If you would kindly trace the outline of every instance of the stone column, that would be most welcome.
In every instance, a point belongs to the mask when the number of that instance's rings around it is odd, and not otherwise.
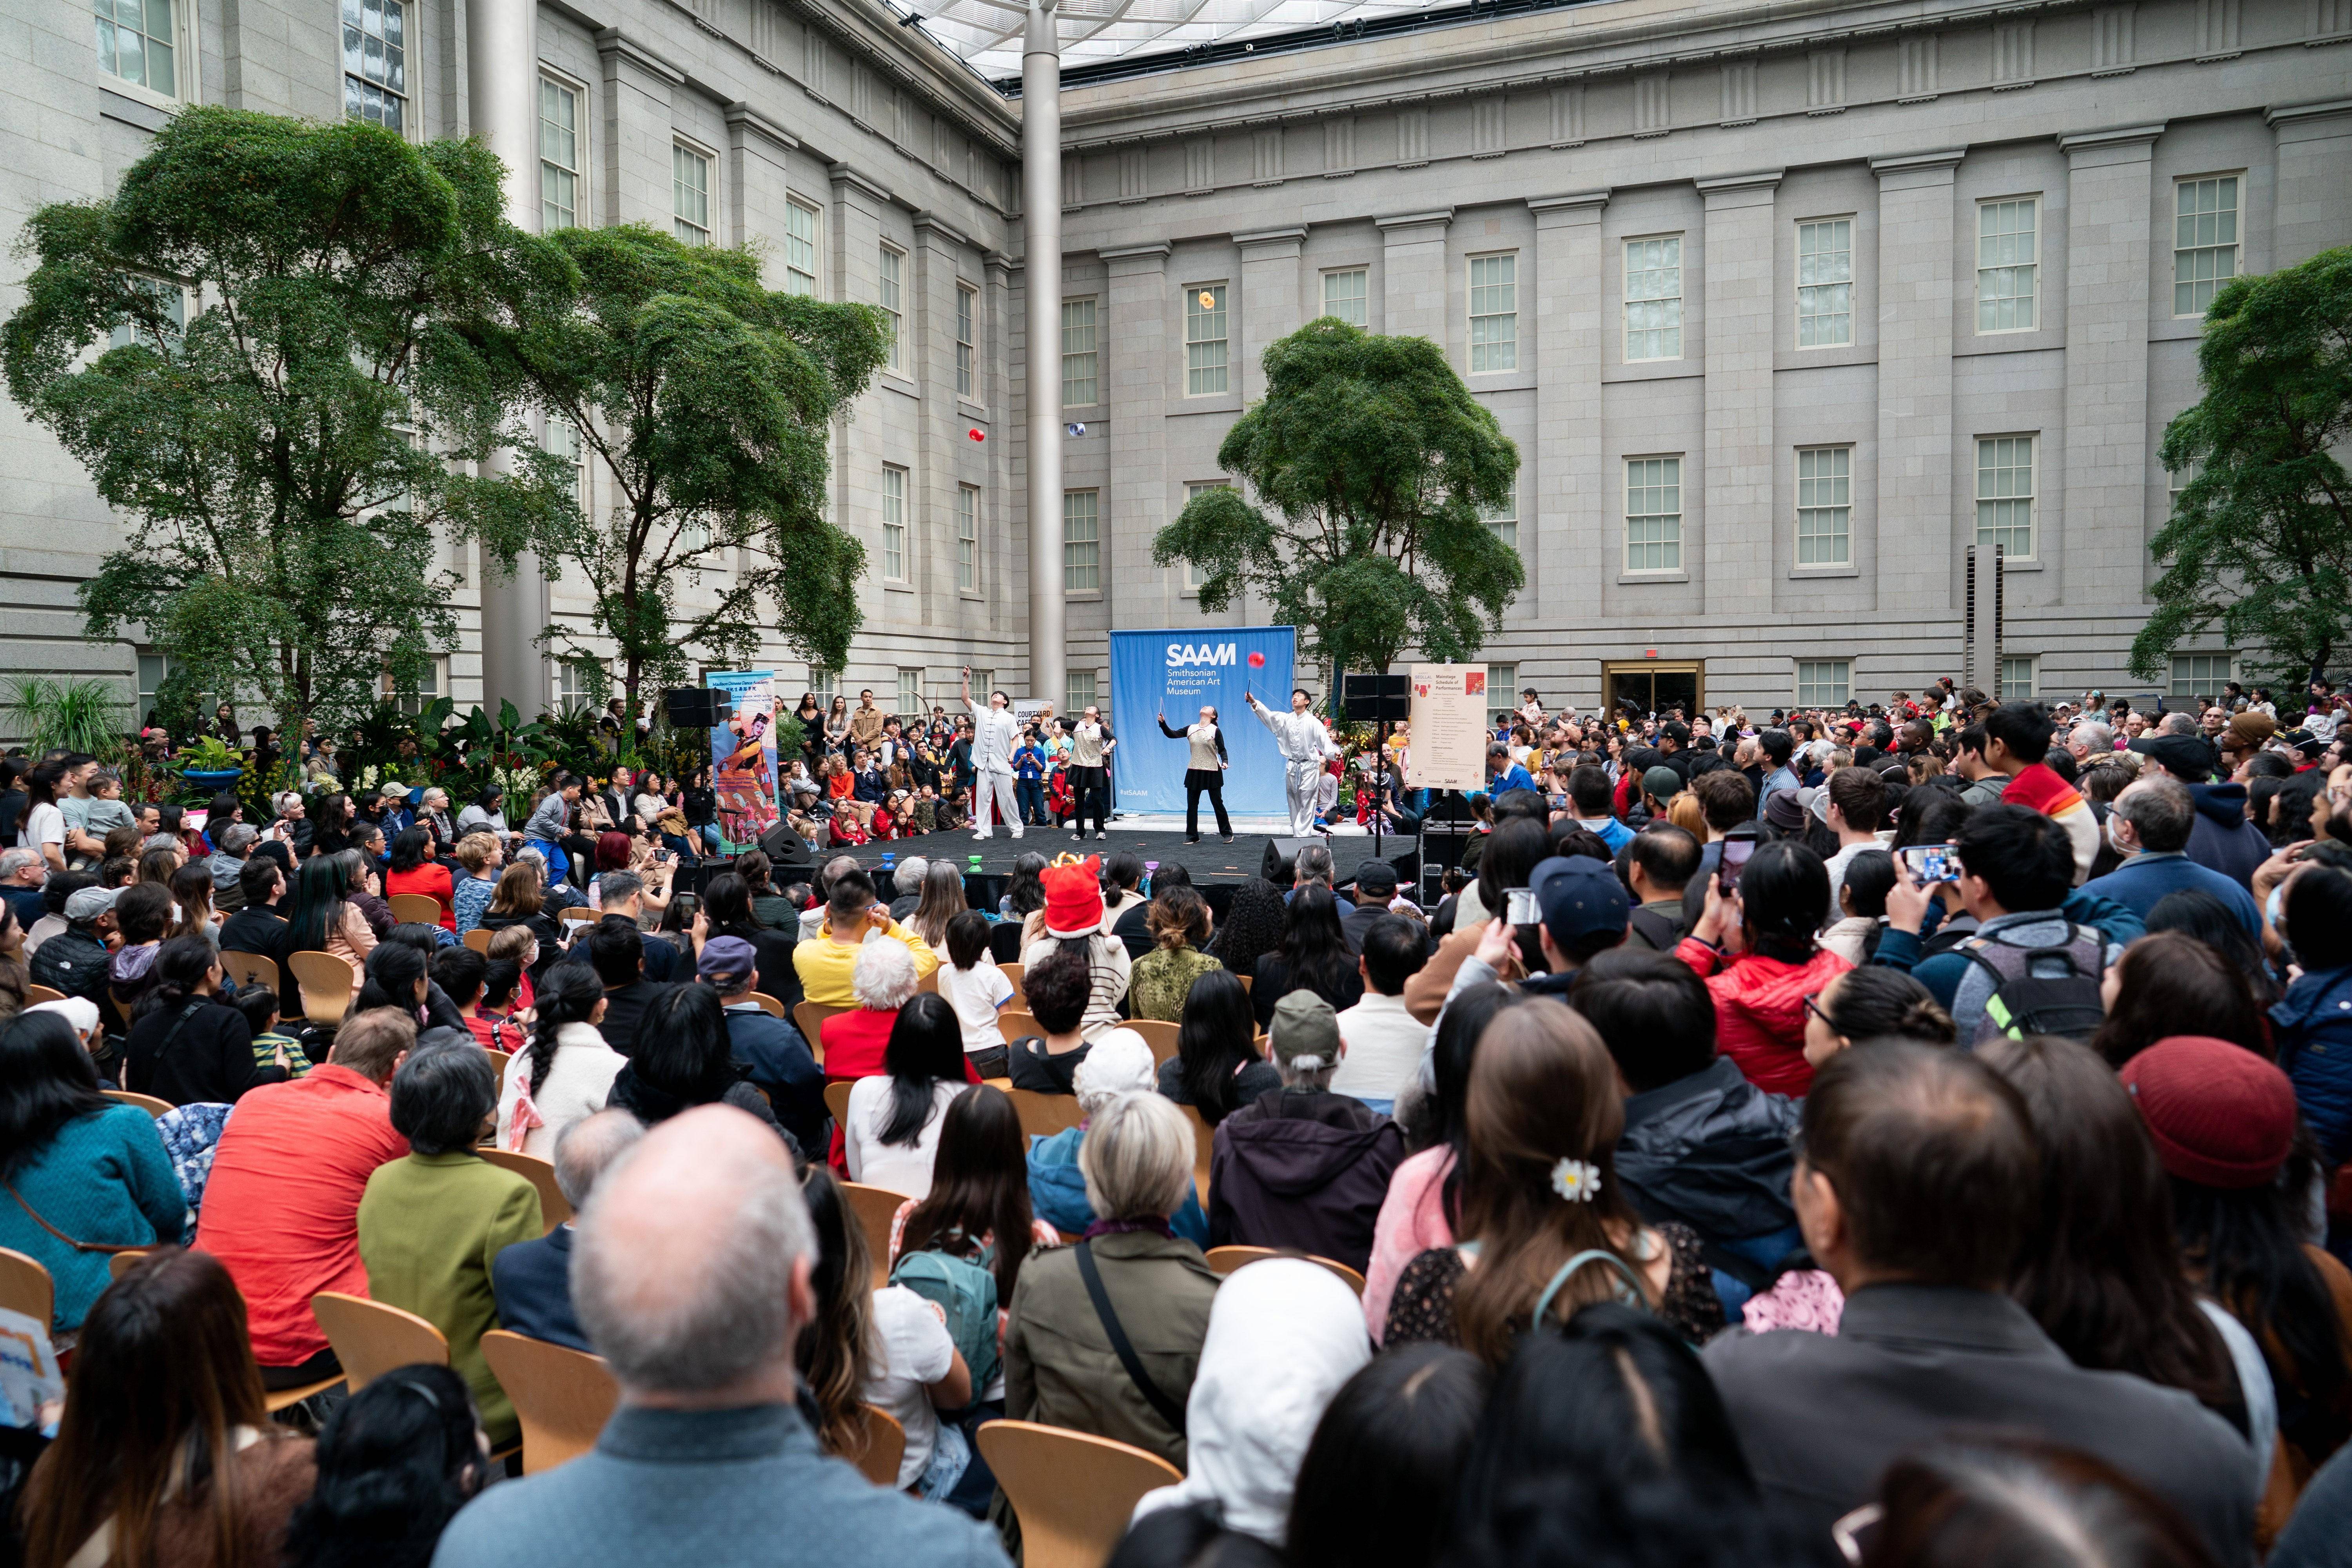
[[[2273,129],[2277,147],[2273,239],[2270,266],[2274,268],[2295,265],[2344,240],[2352,226],[2345,216],[2352,211],[2352,97],[2265,110],[2265,120]]]
[[[2146,566],[2147,454],[2147,331],[2151,308],[2150,239],[2153,143],[2163,130],[2161,122],[2058,139],[2069,160],[2063,505],[2057,517],[2037,516],[2035,556],[2062,574],[2041,596],[2062,602],[2074,591],[2091,603],[2112,584],[2143,581]],[[2063,543],[2051,531],[2053,521],[2063,527]]]
[[[1875,605],[1881,614],[1911,617],[1948,616],[1963,591],[1953,527],[1952,348],[1955,298],[1954,172],[1966,150],[1944,150],[1873,160],[1879,185],[1876,573]]]
[[[1696,560],[1704,576],[1706,611],[1710,617],[1731,616],[1750,623],[1769,617],[1773,600],[1775,427],[1773,393],[1776,307],[1774,275],[1774,194],[1782,174],[1773,171],[1696,181],[1706,205],[1704,521],[1696,552],[1685,531],[1685,568]]]
[[[1263,353],[1267,346],[1300,325],[1298,264],[1307,230],[1303,226],[1234,235],[1241,255],[1239,383],[1244,404],[1262,398],[1265,390]]]
[[[1448,279],[1444,237],[1454,209],[1447,207],[1375,218],[1383,238],[1384,326],[1389,335],[1424,335],[1447,351],[1450,342],[1447,317]]]
[[[1607,503],[1614,487],[1604,460],[1602,432],[1601,213],[1611,195],[1604,189],[1529,200],[1537,228],[1535,278],[1537,401],[1536,450],[1522,454],[1518,542],[1541,621],[1572,639],[1563,653],[1575,657],[1573,625],[1591,618],[1592,585],[1606,580]],[[1567,700],[1589,706],[1601,693],[1579,673],[1565,690]]]
[[[1119,603],[1160,602],[1160,570],[1150,563],[1150,541],[1170,516],[1165,411],[1178,335],[1172,324],[1176,300],[1166,281],[1171,245],[1162,241],[1098,252],[1108,272],[1105,311],[1097,334],[1103,404],[1108,415],[1109,443],[1108,481],[1101,513],[1104,595],[1115,616]],[[1058,407],[1059,365],[1056,358],[1054,403]],[[1058,563],[1059,496],[1055,501]]]
[[[913,272],[919,355],[908,363],[920,386],[919,426],[924,438],[914,455],[912,515],[909,520],[910,576],[916,582],[922,625],[934,632],[956,626],[958,618],[956,517],[960,448],[969,444],[958,405],[955,356],[960,260],[969,242],[933,212],[915,214]],[[975,357],[982,345],[977,307],[973,323]],[[975,373],[974,400],[982,390]]]
[[[1024,238],[1027,268],[1026,324],[1029,564],[1029,695],[1062,701],[1066,691],[1065,596],[1061,539],[1062,451],[1059,388],[1062,160],[1058,97],[1059,58],[1053,0],[1034,0],[1027,13],[1024,45],[1022,116]]]

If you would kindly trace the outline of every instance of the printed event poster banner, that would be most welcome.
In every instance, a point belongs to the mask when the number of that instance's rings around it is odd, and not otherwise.
[[[1117,803],[1121,811],[1181,814],[1189,744],[1161,734],[1155,717],[1164,711],[1171,725],[1181,730],[1197,721],[1202,706],[1215,708],[1230,759],[1223,794],[1229,813],[1238,816],[1283,816],[1286,811],[1282,763],[1272,735],[1245,704],[1251,693],[1278,711],[1286,711],[1294,679],[1296,628],[1277,626],[1114,631],[1110,634],[1111,721],[1119,742],[1113,755]]]
[[[1420,789],[1477,791],[1486,788],[1486,765],[1487,698],[1486,666],[1480,664],[1415,664],[1410,666],[1410,787]]]
[[[750,846],[778,821],[779,780],[774,734],[777,700],[773,672],[713,672],[704,678],[707,688],[730,694],[734,707],[728,721],[711,729],[712,786],[717,797],[718,826],[730,850]]]

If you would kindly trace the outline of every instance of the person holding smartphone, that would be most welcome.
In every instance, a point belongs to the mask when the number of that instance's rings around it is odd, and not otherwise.
[[[1735,1060],[1750,1082],[1769,1091],[1801,1096],[1811,1086],[1813,1069],[1803,1055],[1808,1004],[1832,977],[1853,967],[1845,959],[1819,947],[1816,937],[1829,911],[1829,876],[1821,857],[1801,843],[1726,839],[1722,864],[1707,887],[1701,916],[1675,952],[1706,982],[1717,1005],[1718,1050]],[[1736,866],[1732,851],[1740,844],[1752,847]]]

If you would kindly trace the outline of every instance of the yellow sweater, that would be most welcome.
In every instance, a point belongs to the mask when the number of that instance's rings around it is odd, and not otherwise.
[[[859,1005],[852,985],[852,976],[862,945],[849,945],[832,940],[829,925],[821,925],[816,935],[793,946],[793,963],[805,999],[824,1006],[847,1008]],[[919,978],[934,973],[939,963],[936,953],[909,928],[895,921],[884,933],[905,942],[913,955]]]

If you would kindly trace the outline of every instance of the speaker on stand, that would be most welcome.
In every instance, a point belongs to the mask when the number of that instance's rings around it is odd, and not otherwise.
[[[732,716],[733,701],[731,693],[703,688],[687,688],[667,690],[663,696],[664,715],[671,727],[678,729],[710,729],[725,723]]]

